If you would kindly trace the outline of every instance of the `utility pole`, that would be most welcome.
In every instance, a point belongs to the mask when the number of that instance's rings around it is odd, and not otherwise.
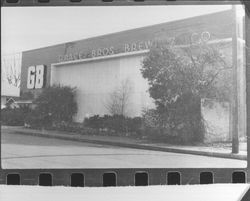
[[[232,54],[233,74],[233,83],[232,102],[232,124],[233,122],[232,129],[232,153],[239,153],[239,143],[238,124],[238,67],[238,50],[237,39],[238,41],[237,24],[236,7],[234,4],[232,7],[233,22],[232,41]]]

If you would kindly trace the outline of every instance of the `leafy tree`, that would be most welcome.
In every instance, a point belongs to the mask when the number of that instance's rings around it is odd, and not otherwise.
[[[147,79],[149,84],[149,91],[150,95],[154,100],[156,107],[156,111],[163,121],[160,125],[169,131],[168,134],[178,136],[182,139],[184,143],[199,141],[203,141],[204,137],[205,129],[201,111],[201,98],[212,98],[222,101],[229,100],[231,88],[230,82],[231,70],[230,65],[226,62],[218,47],[219,46],[203,44],[178,47],[164,41],[155,41],[148,54],[143,61],[143,65],[141,70],[143,77]]]
[[[44,120],[44,124],[48,125],[54,123],[60,122],[62,121],[71,122],[74,114],[77,112],[77,104],[75,100],[75,88],[73,88],[66,86],[54,85],[56,86],[49,87],[44,89],[40,95],[35,99],[34,103],[37,105],[34,113],[39,114],[40,118]]]

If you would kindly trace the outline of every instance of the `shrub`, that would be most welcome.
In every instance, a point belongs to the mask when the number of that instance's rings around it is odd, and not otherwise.
[[[54,124],[51,128],[51,129],[55,129],[55,130],[71,132],[75,133],[79,133],[89,135],[93,135],[98,133],[98,130],[90,128],[86,128],[82,123],[70,122],[66,122],[62,121],[62,122]]]
[[[54,86],[43,89],[42,93],[34,100],[36,106],[29,114],[25,119],[25,123],[34,128],[52,128],[54,124],[62,122],[72,122],[73,116],[77,111],[77,104],[75,100],[75,89],[67,86],[61,86],[57,85],[59,86]]]
[[[103,118],[103,128],[105,128],[119,132],[124,132],[128,131],[127,126],[126,118],[125,117],[121,115],[117,115],[111,116],[105,115]]]
[[[187,115],[183,114],[181,118],[182,119],[178,119],[179,115],[174,116],[176,124],[169,124],[169,121],[166,120],[167,117],[162,114],[159,114],[156,110],[152,109],[150,110],[145,110],[143,113],[143,134],[149,139],[154,141],[170,143],[187,144],[192,144],[195,142],[200,141],[196,138],[201,135],[199,134],[201,133],[205,133],[200,131],[200,129],[204,129],[204,126],[202,121],[200,125],[197,125],[197,122],[199,122],[196,118],[201,118],[196,115],[192,115],[192,119],[190,119],[190,115]],[[187,118],[187,120],[183,121],[184,118]]]
[[[128,129],[130,132],[134,132],[138,134],[141,134],[142,130],[142,125],[143,121],[141,117],[136,117],[132,118],[127,118],[127,125]]]
[[[87,118],[86,117],[84,121],[84,125],[85,125],[91,128],[95,128],[98,129],[103,128],[103,118],[102,118],[98,115],[94,115],[94,116]]]
[[[27,115],[28,111],[26,108],[15,108],[13,109],[9,108],[5,108],[1,110],[1,120],[2,124],[12,126],[23,126],[24,124],[24,120]]]
[[[56,86],[49,87],[44,89],[40,95],[34,101],[37,106],[35,109],[37,113],[40,113],[41,117],[45,118],[49,116],[49,118],[52,122],[52,123],[64,121],[69,122],[71,122],[74,114],[77,112],[77,104],[75,100],[75,88],[73,88],[66,86],[54,85]]]
[[[97,129],[101,129],[123,133],[134,132],[139,134],[141,130],[142,125],[142,121],[141,117],[137,117],[133,118],[125,117],[122,115],[112,115],[114,116],[106,115],[102,117],[101,117],[98,115],[96,115],[89,118],[85,118],[84,123],[85,126],[88,127]]]
[[[37,129],[44,128],[50,128],[52,125],[51,116],[47,114],[43,114],[39,113],[40,112],[36,110],[32,110],[26,117],[25,120],[25,124],[32,128],[39,128]]]

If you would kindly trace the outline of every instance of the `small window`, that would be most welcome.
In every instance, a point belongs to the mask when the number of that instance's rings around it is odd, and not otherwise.
[[[52,175],[48,173],[43,173],[39,175],[39,185],[42,186],[52,186]]]
[[[71,186],[76,187],[84,187],[84,175],[81,173],[73,173],[71,176]]]
[[[18,0],[6,0],[7,3],[18,3],[20,1]]]
[[[212,184],[213,182],[213,173],[211,172],[201,172],[200,175],[200,184]]]
[[[246,183],[246,176],[245,172],[241,171],[235,171],[237,172],[233,172],[232,177],[232,183]]]
[[[20,175],[18,174],[8,174],[7,177],[7,185],[20,185]]]
[[[103,186],[105,187],[110,186],[114,186],[118,185],[116,183],[116,174],[114,173],[104,173],[103,176]]]
[[[181,180],[181,177],[179,172],[169,172],[167,176],[167,184],[170,185],[180,185],[181,181],[180,183]]]
[[[148,184],[148,173],[144,172],[140,172],[142,173],[136,173],[135,176],[135,186],[147,186]]]
[[[49,3],[51,1],[49,0],[38,0],[39,3]]]

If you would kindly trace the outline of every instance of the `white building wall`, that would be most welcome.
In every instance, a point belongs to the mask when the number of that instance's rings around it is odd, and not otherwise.
[[[143,109],[150,108],[154,107],[153,99],[149,97],[148,88],[149,88],[147,80],[143,78],[140,70],[142,65],[143,56],[130,56],[132,57],[124,58],[120,59],[120,80],[129,80],[132,86],[132,90],[130,102],[128,110],[128,116],[140,116]]]
[[[4,96],[1,96],[1,110],[3,107],[4,109],[7,101],[6,99],[8,99]]]
[[[71,64],[54,66],[52,71],[52,84],[59,84],[67,86],[76,87],[77,91],[76,98],[77,96],[78,111],[75,117],[75,121],[82,122],[85,117],[89,117],[95,115],[104,115],[109,113],[107,106],[110,99],[111,93],[119,87],[121,83],[127,80],[131,85],[131,93],[128,105],[128,116],[140,116],[143,108],[155,106],[147,91],[148,87],[147,82],[142,76],[140,71],[143,55],[136,55],[132,56],[128,56],[113,58],[109,58],[101,60],[96,60]]]
[[[206,105],[205,103],[204,105],[204,100],[202,100],[202,114],[205,121],[206,133],[205,139],[207,142],[220,141],[228,141],[229,139],[229,124],[230,106],[228,102],[221,103],[214,101],[210,100],[210,104]]]

